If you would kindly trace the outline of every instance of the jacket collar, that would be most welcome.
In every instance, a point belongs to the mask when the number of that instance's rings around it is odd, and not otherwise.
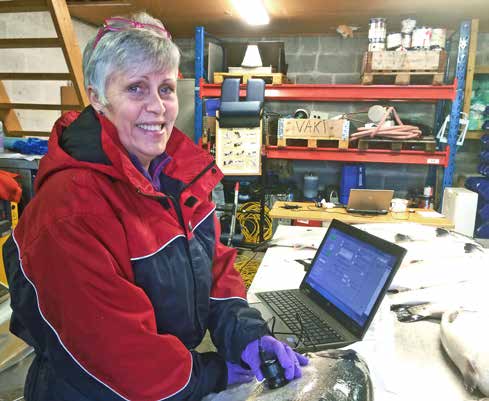
[[[98,171],[107,175],[116,180],[126,181],[143,193],[155,196],[161,196],[142,173],[134,166],[127,151],[120,142],[116,128],[107,118],[96,113],[90,105],[80,113],[76,112],[69,112],[60,117],[54,126],[50,137],[47,154],[41,161],[38,176],[36,180],[36,191],[44,181],[55,172],[69,168],[85,168]],[[181,181],[185,186],[191,183],[207,168],[213,164],[212,156],[197,146],[178,129],[174,128],[167,145],[166,151],[171,157],[171,161],[164,167],[164,173],[174,179]],[[205,186],[205,191],[213,188],[223,176],[219,170]]]

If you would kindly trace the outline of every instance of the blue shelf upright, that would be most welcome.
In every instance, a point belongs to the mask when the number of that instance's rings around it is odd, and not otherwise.
[[[194,95],[195,109],[194,132],[194,139],[195,143],[198,143],[202,135],[203,125],[203,102],[200,93],[200,82],[201,78],[204,78],[204,34],[205,36],[204,27],[200,26],[195,28],[195,82]]]
[[[446,187],[451,187],[453,183],[453,176],[455,171],[457,147],[456,143],[460,125],[460,115],[463,105],[466,75],[468,54],[470,39],[471,25],[471,21],[463,21],[460,27],[460,31],[458,51],[457,61],[455,75],[457,82],[456,95],[454,100],[451,105],[449,129],[447,139],[447,143],[450,148],[449,153],[449,159],[448,166],[445,168],[442,187],[442,195]]]

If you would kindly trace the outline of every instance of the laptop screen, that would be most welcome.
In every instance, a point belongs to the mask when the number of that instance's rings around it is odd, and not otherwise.
[[[309,286],[361,326],[365,325],[379,296],[385,285],[393,269],[397,267],[399,259],[396,255],[391,254],[372,244],[332,226],[329,230],[326,238],[320,247],[305,281]]]

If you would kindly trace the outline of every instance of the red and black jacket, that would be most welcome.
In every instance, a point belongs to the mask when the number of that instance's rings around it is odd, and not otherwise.
[[[209,156],[175,128],[165,151],[172,157],[161,175],[161,192],[155,191],[150,183],[135,167],[120,142],[115,128],[107,119],[100,117],[89,107],[81,113],[68,113],[58,120],[51,135],[48,154],[42,159],[36,182],[36,195],[24,211],[17,227],[4,248],[4,260],[11,292],[12,316],[10,330],[35,348],[36,357],[28,375],[25,392],[27,401],[199,400],[206,394],[225,389],[227,378],[225,359],[239,364],[241,353],[247,343],[266,333],[266,326],[259,313],[247,305],[243,283],[233,266],[235,251],[219,243],[220,230],[209,195],[223,175]],[[198,353],[193,350],[201,341],[208,328],[219,353]]]

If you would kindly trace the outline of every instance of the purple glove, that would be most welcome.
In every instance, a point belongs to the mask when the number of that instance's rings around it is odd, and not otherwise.
[[[244,368],[236,364],[230,362],[226,362],[228,373],[228,377],[227,386],[240,383],[244,383],[252,381],[254,377],[254,373],[250,370]]]
[[[265,353],[275,355],[281,365],[284,369],[285,377],[289,381],[293,379],[300,378],[302,375],[300,367],[308,364],[308,358],[300,354],[295,352],[287,345],[270,336],[265,336],[261,338],[261,346]],[[249,343],[241,354],[241,359],[250,366],[251,370],[260,382],[264,379],[263,375],[260,369],[261,361],[259,354],[259,340],[257,339]]]

